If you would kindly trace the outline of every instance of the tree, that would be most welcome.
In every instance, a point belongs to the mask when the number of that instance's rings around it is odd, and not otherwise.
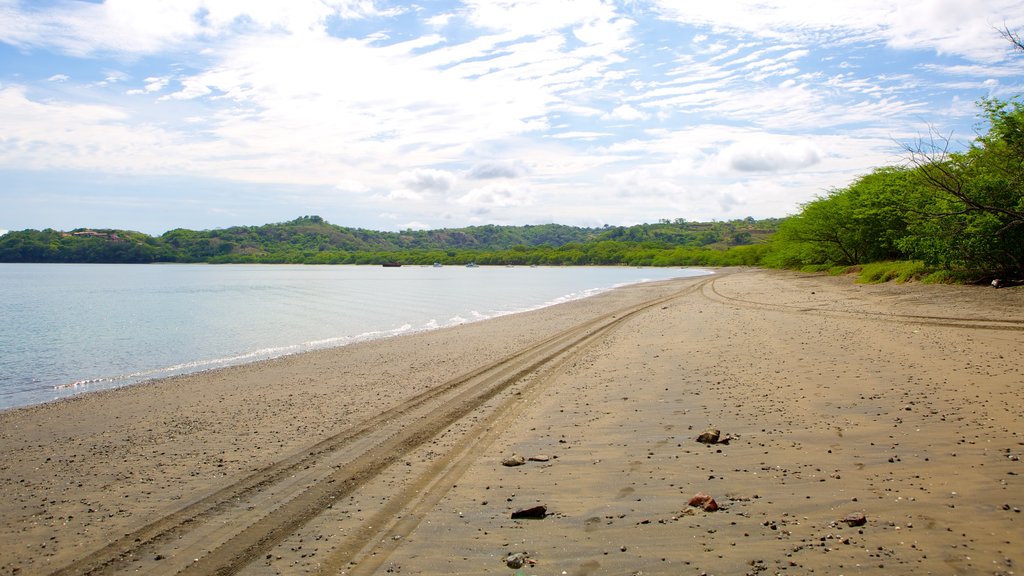
[[[1019,99],[1010,101],[987,99],[981,101],[982,115],[988,127],[965,152],[949,152],[950,138],[935,137],[908,148],[909,158],[924,188],[931,192],[931,200],[912,227],[915,237],[904,243],[915,255],[929,262],[978,274],[990,273],[1024,276],[1024,106]]]
[[[775,239],[776,249],[772,256],[772,264],[780,266],[831,265],[851,265],[903,257],[898,241],[906,234],[907,226],[906,216],[908,208],[918,204],[918,194],[908,170],[892,167],[879,169],[859,179],[849,187],[837,190],[803,205],[801,213],[783,222]]]

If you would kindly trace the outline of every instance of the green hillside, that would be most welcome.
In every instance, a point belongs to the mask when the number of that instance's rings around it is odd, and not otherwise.
[[[708,263],[730,248],[761,245],[778,226],[780,219],[696,223],[679,219],[626,227],[583,228],[554,224],[515,226],[492,225],[420,231],[384,232],[334,225],[317,216],[304,216],[287,222],[201,231],[175,229],[156,237],[133,231],[100,229],[14,231],[0,237],[0,262],[131,263],[164,262],[349,264],[376,264],[386,262],[463,264],[473,261],[483,264],[622,264],[663,265]]]

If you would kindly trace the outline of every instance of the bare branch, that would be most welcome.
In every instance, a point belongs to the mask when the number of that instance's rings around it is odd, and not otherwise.
[[[1010,30],[1008,26],[1004,24],[1004,28],[999,31],[1001,36],[1015,46],[1015,49],[1024,51],[1024,41],[1021,37],[1020,34]]]
[[[915,145],[904,144],[904,149],[908,154],[908,160],[931,188],[942,192],[963,205],[964,210],[954,210],[945,214],[937,213],[931,215],[935,216],[965,214],[973,212],[983,212],[1000,215],[1007,218],[1012,222],[1024,221],[1024,214],[1012,208],[986,203],[980,198],[965,190],[965,174],[971,167],[971,155],[954,155],[949,152],[952,136],[944,136],[932,129],[928,139],[921,138]]]

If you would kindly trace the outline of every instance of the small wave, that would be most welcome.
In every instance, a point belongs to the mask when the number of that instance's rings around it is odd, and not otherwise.
[[[441,323],[436,319],[429,319],[418,326],[408,323],[389,329],[368,331],[358,334],[317,339],[290,345],[270,347],[217,358],[183,362],[158,368],[137,371],[109,377],[89,378],[52,386],[53,390],[71,394],[98,389],[119,387],[161,378],[199,372],[287,356],[308,351],[339,347],[355,343],[453,326],[536,310],[564,303],[587,298],[624,286],[659,280],[659,278],[646,277],[603,287],[586,289],[568,293],[541,303],[488,311],[472,310],[465,313],[457,313]],[[699,274],[711,274],[711,271],[699,270]]]
[[[184,374],[196,373],[214,369],[245,364],[258,361],[284,357],[304,352],[338,347],[354,343],[395,336],[413,331],[412,324],[404,324],[398,327],[388,330],[370,331],[351,336],[343,336],[309,341],[298,344],[265,348],[225,357],[185,362],[163,367],[132,372],[115,376],[85,379],[69,383],[54,385],[52,389],[58,391],[85,391],[89,389],[115,387]]]

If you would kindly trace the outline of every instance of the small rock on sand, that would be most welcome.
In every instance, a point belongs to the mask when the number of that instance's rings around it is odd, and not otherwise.
[[[859,512],[847,514],[847,516],[842,520],[850,526],[853,527],[865,525],[867,520],[864,514]]]
[[[526,460],[524,456],[516,454],[515,454],[502,460],[502,464],[509,467],[518,466],[525,464]]]
[[[539,505],[533,507],[517,510],[511,513],[511,519],[542,519],[546,517],[547,513],[547,509],[545,505]]]
[[[702,492],[699,492],[689,500],[688,505],[694,507],[698,507],[708,512],[713,512],[719,510],[719,506],[713,497]]]
[[[697,441],[706,444],[715,444],[719,442],[720,436],[720,430],[713,428],[708,428],[697,437]]]
[[[524,552],[519,552],[508,555],[505,560],[506,566],[513,569],[517,569],[522,567],[526,563],[528,555]]]

